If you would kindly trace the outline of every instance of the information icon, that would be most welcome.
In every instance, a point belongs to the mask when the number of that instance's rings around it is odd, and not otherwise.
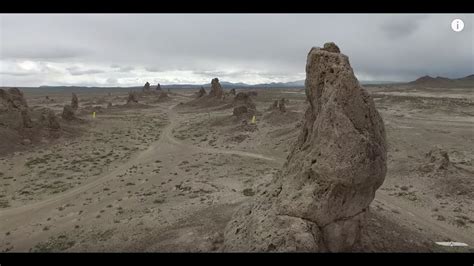
[[[451,28],[452,26],[453,31],[457,32],[461,32],[463,30],[464,26],[464,22],[460,19],[454,19],[451,24]]]

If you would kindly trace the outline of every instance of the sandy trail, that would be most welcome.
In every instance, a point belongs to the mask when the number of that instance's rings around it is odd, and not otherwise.
[[[431,231],[454,241],[466,243],[470,246],[474,246],[474,235],[466,230],[463,230],[452,225],[435,221],[428,210],[410,205],[403,201],[389,196],[382,191],[377,191],[375,201],[381,203],[384,207],[384,209],[389,210],[395,209],[399,211],[402,219],[415,223],[417,226],[422,228],[426,231]],[[442,238],[436,241],[443,241]]]
[[[28,220],[28,217],[33,217],[38,213],[43,213],[52,208],[57,206],[58,203],[63,204],[68,200],[72,199],[76,196],[93,188],[111,179],[116,177],[135,164],[142,162],[148,158],[151,158],[155,153],[157,148],[165,141],[164,134],[162,134],[159,140],[151,144],[149,148],[140,153],[133,155],[131,159],[112,171],[90,182],[45,200],[14,208],[6,208],[0,211],[0,223],[3,227],[18,226],[17,222]],[[165,129],[165,130],[171,126],[170,123]]]
[[[167,113],[170,123],[164,128],[159,140],[153,143],[145,150],[133,156],[130,160],[123,164],[118,168],[106,174],[101,176],[93,181],[71,190],[45,200],[19,207],[3,209],[0,213],[0,223],[3,231],[8,228],[12,228],[19,227],[30,224],[38,216],[44,215],[51,212],[60,205],[73,201],[81,194],[93,188],[98,185],[115,178],[132,166],[136,164],[150,161],[157,158],[166,157],[169,159],[171,154],[178,156],[183,154],[200,153],[210,153],[229,154],[260,159],[268,161],[269,163],[281,165],[286,159],[271,157],[260,154],[235,150],[230,150],[210,148],[203,148],[186,143],[181,142],[172,136],[173,131],[181,122],[178,114],[173,108],[177,105],[172,105],[167,109]],[[474,234],[453,226],[435,221],[429,212],[408,204],[402,201],[384,194],[384,192],[379,191],[376,195],[376,200],[387,208],[400,210],[400,218],[414,223],[438,234],[454,240],[463,242],[474,247]]]
[[[282,164],[285,160],[281,158],[271,157],[265,155],[254,153],[236,150],[228,150],[212,148],[205,148],[196,146],[191,144],[183,143],[172,136],[172,131],[180,122],[176,112],[173,109],[176,105],[169,107],[169,113],[168,113],[171,124],[165,129],[163,133],[164,137],[169,143],[185,147],[186,148],[198,152],[212,153],[216,153],[241,156],[248,157],[265,160],[278,164]]]
[[[105,174],[90,182],[45,200],[18,207],[6,208],[0,211],[0,223],[3,231],[7,228],[17,227],[22,223],[28,222],[41,214],[47,213],[61,205],[73,200],[79,195],[118,176],[134,165],[154,160],[161,155],[169,156],[173,154],[177,155],[185,153],[187,154],[196,153],[215,153],[235,155],[260,159],[269,161],[280,165],[284,160],[277,158],[269,157],[264,155],[235,150],[225,150],[209,148],[203,148],[186,144],[180,142],[172,136],[173,129],[180,123],[176,112],[172,109],[177,105],[173,105],[168,108],[167,114],[170,122],[164,129],[159,139],[153,143],[145,150],[135,155],[128,161],[112,171]]]

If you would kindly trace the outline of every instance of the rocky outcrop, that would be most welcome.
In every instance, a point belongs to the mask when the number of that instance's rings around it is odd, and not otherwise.
[[[438,171],[447,170],[451,164],[450,159],[448,152],[439,147],[436,147],[432,149],[425,155],[426,159],[426,163],[420,166],[419,170],[423,172],[431,172]]]
[[[77,110],[79,106],[79,103],[77,95],[74,93],[72,93],[71,106],[74,110]]]
[[[224,93],[222,87],[219,82],[218,78],[213,78],[211,82],[211,89],[209,93],[209,96],[214,97],[221,99],[223,97]]]
[[[18,130],[24,128],[28,128],[32,127],[32,123],[31,118],[26,100],[22,92],[17,88],[11,88],[7,90],[0,89],[0,124],[12,129]]]
[[[23,145],[27,146],[36,144],[50,138],[58,138],[61,134],[61,126],[53,111],[47,108],[29,108],[22,92],[16,88],[12,88],[7,90],[0,89],[0,154],[7,154],[16,150]]]
[[[149,92],[150,90],[150,83],[148,82],[146,82],[143,88],[143,92]]]
[[[55,114],[52,110],[50,110],[47,115],[48,127],[49,128],[55,130],[57,130],[61,128],[61,127],[56,115]]]
[[[233,101],[233,105],[235,106],[244,105],[248,107],[250,109],[256,109],[256,105],[253,102],[249,94],[245,92],[240,92],[234,97]]]
[[[446,169],[449,167],[450,163],[450,159],[448,154],[447,151],[437,148],[432,150],[426,154],[426,157],[429,158],[429,163],[433,165],[435,169]]]
[[[199,91],[197,93],[197,98],[200,98],[206,95],[207,93],[203,87],[201,87]]]
[[[41,118],[41,123],[43,126],[52,130],[59,130],[61,127],[58,119],[53,110],[49,109],[45,109],[42,111]]]
[[[28,108],[28,106],[23,94],[18,88],[11,88],[7,90],[0,89],[0,98],[2,102],[3,108],[7,108],[8,110],[17,109],[24,109]]]
[[[268,110],[271,111],[275,111],[277,110],[281,112],[286,112],[286,104],[287,100],[284,98],[279,99],[281,100],[276,100],[269,106]]]
[[[245,114],[246,115],[250,116],[255,114],[256,112],[256,106],[251,99],[248,93],[244,92],[240,92],[234,97],[233,102],[233,107],[234,105],[233,115],[236,116],[241,116]]]
[[[283,98],[279,100],[278,104],[278,108],[280,112],[286,112],[286,108],[285,103],[286,102],[285,98]]]
[[[234,107],[233,111],[233,115],[236,116],[241,116],[245,114],[248,114],[249,111],[247,107],[242,105],[243,106],[240,106]]]
[[[249,203],[240,207],[226,227],[224,247],[224,251],[290,251],[333,252],[350,251],[359,243],[361,230],[369,205],[375,196],[375,192],[383,183],[386,172],[386,146],[384,125],[371,97],[360,85],[351,68],[348,57],[340,53],[339,48],[333,43],[328,43],[322,48],[312,48],[307,57],[305,89],[309,105],[305,114],[299,137],[295,142],[283,168],[275,177],[273,181]]]
[[[65,105],[63,109],[62,116],[61,114],[62,119],[63,119],[67,121],[71,121],[76,120],[75,112],[71,105]]]
[[[33,126],[33,125],[30,114],[29,109],[25,109],[21,110],[21,115],[23,127],[28,128],[32,128]]]
[[[235,96],[236,95],[236,91],[235,88],[232,88],[229,92],[229,94]]]

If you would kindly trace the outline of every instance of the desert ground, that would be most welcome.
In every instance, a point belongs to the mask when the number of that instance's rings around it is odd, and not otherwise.
[[[62,132],[58,137],[4,147],[0,157],[0,251],[5,252],[212,252],[218,252],[222,249],[224,229],[236,207],[252,198],[268,184],[283,165],[293,142],[297,138],[307,104],[304,88],[273,88],[269,89],[252,89],[257,94],[250,97],[256,105],[255,125],[248,118],[243,120],[233,115],[233,108],[225,101],[215,104],[195,104],[197,89],[172,89],[163,100],[153,93],[140,95],[136,105],[127,105],[127,91],[100,90],[74,91],[79,99],[78,122],[62,121]],[[388,172],[370,207],[370,214],[362,236],[365,240],[360,252],[474,252],[474,88],[415,88],[401,85],[367,86],[385,125],[388,144]],[[30,108],[50,108],[60,115],[64,105],[71,102],[71,91],[49,91],[30,89],[23,92]],[[445,247],[434,244],[440,241],[454,241],[466,243],[469,247]],[[286,112],[268,108],[283,97],[286,103]],[[250,90],[236,88],[237,93]]]

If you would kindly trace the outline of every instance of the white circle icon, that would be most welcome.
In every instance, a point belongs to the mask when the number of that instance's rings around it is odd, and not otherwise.
[[[463,30],[464,26],[464,22],[460,19],[454,19],[451,24],[451,29],[452,27],[453,31],[457,32],[461,32]]]

